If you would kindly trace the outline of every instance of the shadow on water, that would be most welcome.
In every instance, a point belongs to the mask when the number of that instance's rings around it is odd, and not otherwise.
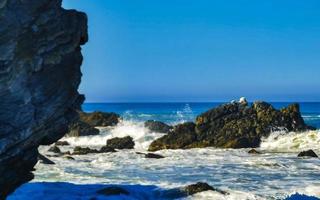
[[[6,200],[33,200],[37,199],[56,200],[107,200],[116,200],[120,199],[127,200],[134,200],[138,199],[145,200],[159,200],[183,198],[187,195],[180,189],[171,189],[167,190],[151,185],[114,185],[92,184],[76,184],[61,182],[38,182],[34,183],[28,183],[23,185],[19,188],[11,195]],[[102,195],[97,192],[107,188],[112,188],[113,192],[116,191],[115,193],[120,190],[124,191],[124,193],[115,195]]]

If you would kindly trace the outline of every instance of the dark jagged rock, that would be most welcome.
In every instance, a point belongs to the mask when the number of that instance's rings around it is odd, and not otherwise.
[[[38,156],[38,161],[39,159],[40,163],[45,164],[51,164],[49,165],[56,164],[54,162],[44,156],[40,154]]]
[[[164,123],[159,121],[149,120],[145,122],[144,125],[147,128],[151,131],[154,132],[164,133],[168,133],[172,127],[173,126],[170,126]]]
[[[257,149],[252,149],[247,152],[250,154],[260,154],[262,153],[256,150]]]
[[[198,183],[186,186],[187,187],[182,188],[182,192],[183,190],[187,195],[191,195],[202,192],[207,191],[215,191],[220,193],[224,195],[227,195],[228,193],[224,191],[217,189],[213,188],[213,187],[206,183],[200,182],[198,182]]]
[[[101,147],[102,148],[98,151],[101,153],[104,153],[117,152],[114,148],[109,147],[105,146]]]
[[[69,156],[64,156],[63,158],[67,159],[68,160],[75,160],[73,157]]]
[[[72,155],[83,155],[95,153],[99,153],[99,151],[95,149],[92,149],[88,147],[84,147],[76,146],[73,151]]]
[[[67,136],[71,137],[88,136],[95,135],[99,135],[99,130],[88,124],[81,121],[77,121],[69,126],[69,133],[68,131]]]
[[[84,97],[77,92],[81,77],[80,66],[82,62],[81,45],[85,44],[88,38],[87,33],[87,18],[85,14],[74,10],[66,10],[61,7],[61,0],[30,0],[26,1],[16,0],[0,0],[0,109],[0,200],[4,198],[17,187],[33,178],[31,171],[37,162],[38,153],[37,149],[40,144],[48,145],[53,143],[62,137],[68,130],[68,124],[74,120],[78,115],[75,110],[79,109]]]
[[[106,196],[119,195],[129,195],[130,193],[126,190],[122,188],[116,186],[112,186],[110,187],[109,187],[102,189],[96,192],[98,193],[98,194]]]
[[[164,156],[157,154],[151,153],[147,153],[146,155],[145,153],[145,158],[150,158],[157,159],[166,158]]]
[[[188,123],[181,124],[174,126],[173,130],[170,131],[169,134],[162,137],[152,142],[148,150],[150,151],[154,151],[164,149],[182,149],[189,148],[189,144],[190,145],[197,140],[197,136],[195,132],[195,124],[191,122],[186,122]]]
[[[308,151],[303,151],[298,154],[298,157],[316,157],[317,159],[318,155],[312,150],[306,150]]]
[[[66,141],[58,141],[54,144],[57,146],[69,146],[70,144]]]
[[[133,149],[135,145],[135,144],[132,137],[128,136],[121,138],[117,137],[107,140],[107,142],[106,146],[114,149]]]
[[[107,126],[114,126],[118,124],[120,117],[118,114],[114,113],[101,112],[97,112],[89,113],[81,112],[80,115],[80,119],[81,121],[86,123],[93,127],[102,126],[106,127]]]
[[[80,116],[79,120],[69,125],[69,131],[66,136],[73,137],[87,136],[94,135],[99,135],[99,130],[94,127],[102,126],[106,127],[107,126],[112,126],[116,125],[119,121],[120,117],[118,114],[113,113],[99,112],[87,113],[79,111],[79,116]]]
[[[47,150],[50,152],[51,152],[59,154],[61,153],[60,147],[59,149],[58,147],[54,145],[54,146],[51,147]]]
[[[245,103],[235,103],[224,104],[208,111],[198,116],[195,124],[189,123],[178,125],[166,135],[152,142],[148,149],[151,151],[155,151],[163,149],[181,149],[203,147],[241,148],[254,148],[259,146],[262,137],[267,137],[272,131],[284,129],[287,131],[302,131],[314,128],[306,125],[300,113],[298,104],[294,104],[290,105],[286,108],[279,110],[274,109],[271,105],[265,102],[256,102],[250,106]]]

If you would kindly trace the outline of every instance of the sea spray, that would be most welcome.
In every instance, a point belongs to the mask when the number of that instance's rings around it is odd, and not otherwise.
[[[260,146],[261,149],[263,150],[275,152],[295,152],[295,153],[306,150],[311,149],[315,151],[320,152],[320,130],[317,130],[313,131],[308,131],[299,133],[293,132],[288,133],[280,131],[271,133],[269,137],[265,138],[262,138],[262,142]]]

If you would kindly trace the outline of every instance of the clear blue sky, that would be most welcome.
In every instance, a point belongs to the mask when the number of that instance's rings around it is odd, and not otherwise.
[[[86,95],[88,102],[132,102],[153,101],[157,102],[166,101],[228,101],[245,95],[249,100],[261,99],[271,101],[320,101],[320,0],[267,0],[263,1],[253,0],[64,0],[64,7],[84,11],[88,14],[90,40],[83,50],[84,57],[83,72],[83,77],[80,91]]]

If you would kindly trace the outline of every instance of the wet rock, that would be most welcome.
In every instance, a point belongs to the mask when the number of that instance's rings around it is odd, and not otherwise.
[[[95,128],[92,126],[88,125],[88,124],[81,121],[78,121],[70,125],[69,130],[69,132],[67,134],[68,137],[77,137],[84,136],[99,135],[99,130]]]
[[[313,128],[306,125],[300,113],[298,104],[293,104],[278,111],[269,104],[265,102],[256,102],[249,106],[244,99],[240,102],[242,103],[234,102],[221,105],[198,116],[194,125],[190,122],[185,124],[178,125],[166,135],[152,142],[149,147],[149,151],[155,151],[163,149],[182,149],[207,147],[230,148],[254,148],[260,146],[261,138],[269,136],[272,131],[277,130],[284,129],[287,131],[303,131],[311,129]]]
[[[260,154],[262,153],[256,150],[257,149],[252,149],[247,152],[250,154]]]
[[[157,154],[151,153],[147,153],[146,155],[145,153],[145,158],[150,158],[157,159],[166,158],[164,156]]]
[[[114,186],[110,186],[112,187],[109,187],[102,189],[96,192],[98,193],[98,194],[106,196],[119,195],[129,195],[130,193],[126,190],[122,188]]]
[[[83,155],[95,153],[99,153],[99,151],[95,149],[92,149],[88,147],[84,147],[76,146],[73,151],[72,155]]]
[[[55,163],[41,154],[39,154],[38,157],[39,162],[43,164],[49,164],[50,165],[55,164]]]
[[[70,144],[66,141],[58,141],[54,144],[57,146],[69,146]]]
[[[298,154],[298,157],[316,157],[317,159],[318,155],[312,150],[306,150],[308,151],[303,151]]]
[[[75,160],[73,157],[69,156],[64,156],[63,158],[67,159],[68,160]]]
[[[182,188],[182,192],[183,190],[187,195],[191,195],[202,192],[207,191],[215,191],[220,193],[224,195],[226,195],[229,193],[220,190],[218,189],[213,188],[213,187],[206,183],[200,182],[198,182],[198,183],[186,186],[187,187]]]
[[[81,79],[80,66],[82,62],[81,46],[88,41],[87,28],[87,18],[84,13],[65,9],[61,7],[61,0],[30,0],[26,1],[16,0],[0,0],[0,105],[0,195],[0,199],[4,199],[11,192],[22,184],[33,178],[32,170],[37,161],[38,153],[37,149],[39,145],[50,145],[65,135],[68,128],[68,124],[73,122],[78,115],[75,111],[79,109],[84,97],[77,92]]]
[[[155,151],[163,149],[183,149],[187,148],[197,140],[197,136],[195,132],[195,124],[191,122],[186,122],[188,123],[181,124],[174,126],[173,130],[169,130],[171,131],[166,135],[152,142],[148,150],[151,151]]]
[[[118,124],[120,117],[118,114],[114,113],[101,112],[97,112],[89,113],[81,112],[80,115],[80,120],[94,127],[103,126],[103,127],[110,126],[114,126]]]
[[[98,151],[101,153],[104,153],[117,152],[115,149],[107,146],[105,146],[101,147],[102,148]]]
[[[164,123],[159,121],[149,120],[145,122],[144,125],[147,128],[151,131],[153,132],[164,133],[168,133],[172,127],[173,126],[170,126]]]
[[[117,137],[107,140],[107,142],[106,146],[114,149],[133,149],[135,145],[135,144],[132,137],[128,136],[121,138]]]
[[[59,154],[61,153],[61,151],[58,147],[54,145],[54,146],[51,147],[47,150],[50,152],[56,153]]]

